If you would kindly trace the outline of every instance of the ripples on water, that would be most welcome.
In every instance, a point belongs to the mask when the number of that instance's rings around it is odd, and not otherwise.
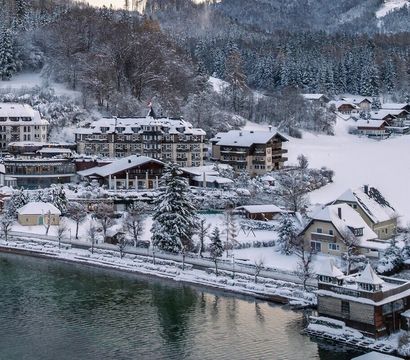
[[[324,350],[305,336],[300,335],[303,319],[303,313],[286,310],[282,307],[261,302],[256,302],[216,292],[212,293],[180,284],[119,274],[112,274],[102,270],[10,255],[0,255],[0,360],[53,360],[80,359],[95,360],[112,359],[121,360],[126,359],[173,360],[185,359],[200,360],[227,359],[232,360],[249,359],[297,360],[302,359],[343,360],[352,358],[352,354]]]

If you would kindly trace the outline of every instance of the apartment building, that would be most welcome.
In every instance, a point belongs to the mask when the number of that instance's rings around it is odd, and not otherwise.
[[[152,110],[147,117],[129,118],[103,118],[76,130],[75,137],[78,153],[88,155],[98,155],[109,158],[126,157],[133,155],[141,155],[168,162],[174,162],[182,166],[203,166],[205,131],[199,128],[194,128],[192,124],[180,118],[154,118]]]
[[[266,131],[258,131],[233,130],[223,133],[219,133],[210,141],[212,145],[212,160],[231,165],[236,172],[246,170],[253,176],[265,174],[267,172],[280,169],[288,159],[282,155],[288,152],[287,150],[282,148],[282,143],[288,141],[284,136],[276,132]]]
[[[26,104],[10,103],[0,103],[0,151],[6,151],[7,147],[10,142],[20,142],[24,141],[37,142],[47,142],[47,133],[49,124],[47,120],[42,119],[39,112],[35,110],[30,106]]]

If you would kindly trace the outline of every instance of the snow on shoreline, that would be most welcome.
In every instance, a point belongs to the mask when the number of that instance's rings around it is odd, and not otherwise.
[[[4,252],[28,255],[106,268],[138,274],[149,275],[176,281],[180,281],[196,285],[200,285],[250,296],[269,301],[297,304],[299,306],[313,306],[317,303],[315,295],[309,292],[304,292],[300,285],[284,281],[258,277],[258,283],[254,282],[253,276],[244,274],[236,273],[235,279],[231,278],[230,273],[221,271],[219,276],[215,276],[212,269],[208,271],[193,269],[192,265],[186,264],[183,271],[181,263],[169,260],[157,259],[154,265],[151,257],[138,255],[127,254],[121,259],[117,251],[96,249],[93,254],[87,250],[70,248],[65,243],[60,250],[55,242],[45,241],[34,241],[30,239],[21,239],[13,241],[0,241],[0,246]]]

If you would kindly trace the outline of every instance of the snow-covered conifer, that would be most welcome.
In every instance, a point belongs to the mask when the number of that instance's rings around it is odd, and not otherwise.
[[[8,28],[4,27],[0,35],[0,76],[1,80],[10,80],[12,76],[17,70],[16,54],[15,53],[14,43],[12,31]]]
[[[211,242],[210,249],[210,254],[215,264],[216,277],[217,275],[218,277],[218,270],[217,263],[218,259],[222,256],[224,250],[220,236],[220,232],[218,227],[215,227],[210,237]]]
[[[192,202],[189,186],[186,180],[181,177],[182,172],[177,164],[168,164],[165,168],[161,181],[164,188],[158,198],[153,216],[152,235],[153,244],[162,250],[175,253],[179,253],[184,248],[188,251],[192,249],[192,236],[196,227],[196,209]]]
[[[293,220],[291,216],[284,214],[281,218],[278,229],[277,250],[283,254],[290,255],[292,251],[293,243],[294,245],[297,235],[297,230]]]

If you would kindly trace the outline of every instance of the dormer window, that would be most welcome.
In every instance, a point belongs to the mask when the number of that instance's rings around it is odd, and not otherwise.
[[[9,117],[10,121],[17,122],[19,121],[19,117]]]
[[[3,122],[7,121],[7,117],[0,117],[0,121]]]
[[[363,236],[363,228],[354,228],[353,231],[354,235],[357,236]]]
[[[101,127],[100,129],[102,133],[106,133],[109,129],[109,127]]]
[[[33,121],[32,120],[32,118],[30,117],[21,117],[21,120],[27,122]]]
[[[123,133],[125,131],[125,127],[116,127],[116,131],[119,133]]]

